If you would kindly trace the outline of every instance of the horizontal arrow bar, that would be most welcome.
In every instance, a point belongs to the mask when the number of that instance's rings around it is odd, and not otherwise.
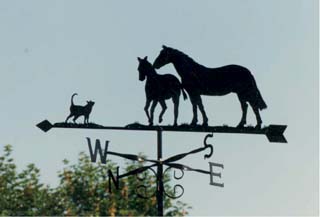
[[[249,127],[241,127],[241,128],[225,126],[204,126],[200,125],[192,126],[187,124],[178,126],[152,126],[144,125],[137,123],[130,124],[124,127],[108,126],[104,126],[92,123],[87,124],[83,124],[65,123],[64,122],[52,124],[47,120],[45,120],[36,125],[45,132],[49,131],[52,128],[91,129],[110,130],[124,130],[147,131],[164,131],[187,132],[195,132],[218,133],[224,133],[247,134],[261,134],[266,135],[270,142],[287,143],[287,142],[283,134],[287,126],[285,125],[272,125],[261,128]]]
[[[150,168],[154,167],[155,165],[156,167],[156,164],[152,164],[152,165],[140,167],[136,169],[130,171],[124,174],[119,175],[119,178],[123,178],[128,176],[138,174],[143,172]]]
[[[188,171],[192,171],[201,173],[205,174],[209,174],[209,175],[211,174],[210,171],[207,171],[199,169],[195,169],[185,165],[176,163],[167,163],[166,165],[174,168]]]
[[[116,152],[107,151],[107,154],[116,156],[124,158],[135,161],[143,162],[147,162],[158,163],[158,161],[156,160],[151,160],[137,155],[131,154],[118,153]]]

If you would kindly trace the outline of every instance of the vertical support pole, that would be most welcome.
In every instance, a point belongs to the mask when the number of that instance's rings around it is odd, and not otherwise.
[[[164,189],[163,180],[163,165],[161,161],[162,161],[162,129],[158,129],[160,130],[157,130],[157,160],[160,161],[157,168],[157,195],[156,193],[157,200],[158,216],[163,216],[163,193]]]

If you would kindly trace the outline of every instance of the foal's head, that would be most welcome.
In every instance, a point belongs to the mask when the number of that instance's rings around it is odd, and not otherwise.
[[[146,76],[151,75],[149,74],[155,73],[155,70],[152,65],[147,59],[147,56],[143,58],[143,59],[139,57],[137,58],[139,62],[138,70],[139,72],[139,80],[141,81],[145,80]]]
[[[171,63],[173,54],[173,49],[164,45],[163,45],[159,55],[158,56],[155,60],[153,64],[153,67],[157,69],[158,69],[165,65],[169,63]]]

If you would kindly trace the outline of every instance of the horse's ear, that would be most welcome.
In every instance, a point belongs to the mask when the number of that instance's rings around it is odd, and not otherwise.
[[[164,45],[163,46],[162,44],[162,48],[165,49],[168,47]]]
[[[139,57],[137,57],[138,61],[140,62],[142,59]]]
[[[146,56],[145,55],[144,60],[147,60],[148,56]]]

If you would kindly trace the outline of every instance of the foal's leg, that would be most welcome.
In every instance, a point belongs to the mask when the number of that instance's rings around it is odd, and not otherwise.
[[[162,108],[162,110],[159,116],[159,122],[160,124],[163,120],[163,116],[167,108],[167,106],[164,100],[160,100],[159,102]]]
[[[153,124],[154,111],[156,106],[158,102],[159,101],[155,100],[152,102],[150,113],[150,117],[149,124],[151,127]]]
[[[174,126],[177,126],[178,112],[179,107],[179,103],[180,95],[176,95],[178,96],[173,96],[172,101],[173,99],[174,109]]]
[[[147,98],[146,103],[144,109],[145,113],[146,113],[148,120],[149,124],[150,122],[150,117],[149,112],[148,112],[151,101],[151,100]]]
[[[245,101],[244,97],[239,94],[238,93],[238,97],[241,105],[242,112],[242,116],[240,121],[238,125],[236,126],[239,128],[244,127],[245,123],[246,125],[247,110],[248,106],[246,101]]]

